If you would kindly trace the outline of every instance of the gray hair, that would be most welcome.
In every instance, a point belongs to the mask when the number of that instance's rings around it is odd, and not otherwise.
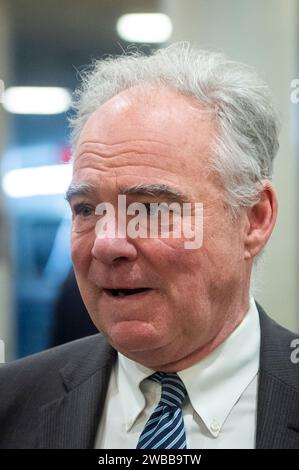
[[[185,95],[194,97],[206,108],[215,112],[217,132],[212,147],[212,166],[218,173],[225,189],[225,201],[231,209],[233,215],[237,216],[242,207],[249,207],[259,201],[262,179],[272,179],[273,161],[279,147],[278,138],[278,120],[272,105],[268,87],[257,75],[252,67],[225,58],[222,54],[202,50],[185,42],[180,42],[154,52],[150,57],[135,51],[119,57],[110,57],[95,62],[90,70],[83,73],[81,87],[75,92],[73,105],[74,115],[70,119],[72,142],[75,147],[83,127],[89,117],[98,107],[123,90],[142,84],[149,84],[171,88]]]

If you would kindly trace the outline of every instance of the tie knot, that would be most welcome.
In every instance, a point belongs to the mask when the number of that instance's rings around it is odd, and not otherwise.
[[[149,378],[161,384],[162,389],[161,394],[160,405],[166,405],[172,407],[177,407],[182,408],[184,402],[187,396],[187,391],[182,381],[176,373],[172,373],[156,372]]]

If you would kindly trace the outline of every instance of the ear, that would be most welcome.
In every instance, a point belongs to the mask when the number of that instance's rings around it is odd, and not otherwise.
[[[263,188],[261,192],[259,201],[252,207],[248,208],[247,213],[247,219],[245,235],[245,245],[244,258],[249,259],[253,258],[260,252],[267,242],[273,230],[276,221],[278,204],[274,188],[271,182],[267,180],[262,181]]]

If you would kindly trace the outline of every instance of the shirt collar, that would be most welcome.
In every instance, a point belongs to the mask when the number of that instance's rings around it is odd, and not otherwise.
[[[210,433],[215,437],[219,434],[221,428],[234,405],[257,374],[259,367],[260,329],[258,312],[253,298],[251,296],[249,310],[240,324],[224,342],[206,357],[191,367],[177,373],[185,384],[192,407],[202,420]],[[155,372],[118,353],[118,359],[116,375],[118,388],[122,405],[127,431],[131,428],[140,413],[146,407],[145,399],[140,387],[141,382]]]
[[[249,310],[240,324],[225,341],[210,354],[191,367],[177,373],[183,381],[188,392],[189,398],[193,408],[203,421],[209,432],[216,437],[219,433],[227,417],[235,404],[248,386],[257,375],[259,367],[260,333],[259,315],[253,298],[251,298]]]
[[[124,414],[126,430],[127,431],[131,428],[140,413],[146,406],[145,398],[140,388],[140,385],[142,381],[154,373],[154,371],[145,367],[142,365],[126,357],[120,353],[118,353],[118,358],[116,375],[117,379],[117,389],[119,390],[122,407]]]

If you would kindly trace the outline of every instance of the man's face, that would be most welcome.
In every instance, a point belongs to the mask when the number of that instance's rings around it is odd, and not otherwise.
[[[165,370],[177,370],[187,367],[214,348],[236,327],[247,307],[249,274],[244,258],[244,219],[234,224],[225,205],[223,190],[218,178],[209,169],[211,145],[215,134],[213,114],[200,109],[192,100],[169,90],[150,89],[145,92],[137,88],[123,92],[106,103],[90,116],[81,133],[74,164],[73,184],[77,189],[86,184],[94,190],[77,192],[70,200],[73,213],[72,256],[78,284],[84,301],[94,323],[116,349],[132,359],[154,369]],[[97,204],[105,201],[117,206],[117,196],[133,186],[136,190],[126,196],[128,205],[132,203],[171,202],[168,194],[150,195],[143,191],[136,191],[137,185],[160,185],[181,193],[186,201],[203,204],[203,245],[196,249],[185,249],[183,236],[176,238],[120,238],[116,236],[96,237],[94,223],[86,224],[84,230],[78,230],[80,223],[93,216]],[[142,289],[142,292],[129,295],[114,295],[118,289]]]

